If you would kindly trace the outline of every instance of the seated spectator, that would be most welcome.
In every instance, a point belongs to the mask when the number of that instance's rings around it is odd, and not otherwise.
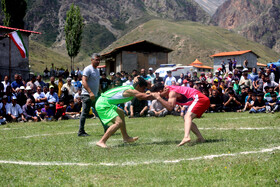
[[[262,93],[258,93],[257,96],[256,101],[255,99],[253,107],[250,109],[249,113],[260,113],[265,112],[266,108],[265,102],[263,98],[263,94]]]
[[[253,83],[254,90],[258,92],[264,91],[263,90],[264,80],[265,76],[260,70],[258,73],[258,77],[256,79]]]
[[[44,120],[44,116],[42,112],[42,107],[39,106],[39,108],[38,106],[35,112],[36,115],[38,119],[38,121],[43,121]]]
[[[131,101],[129,101],[124,104],[124,109],[125,115],[130,116],[130,113]]]
[[[58,120],[64,120],[68,119],[66,115],[66,107],[68,106],[64,105],[64,102],[61,98],[58,103],[56,105],[55,119]]]
[[[5,95],[6,95],[8,102],[9,103],[11,103],[13,95],[14,96],[16,92],[16,89],[14,93],[13,92],[11,86],[7,86]]]
[[[13,91],[14,92],[16,91],[14,90],[18,87],[24,86],[23,82],[21,81],[20,76],[19,74],[15,74],[14,77],[15,81],[14,81],[11,83],[11,87]]]
[[[100,84],[101,92],[104,93],[105,92],[110,88],[111,82],[108,78],[107,80],[106,73],[102,73],[100,80]]]
[[[249,110],[253,107],[254,103],[255,98],[256,100],[256,95],[255,93],[253,94],[252,90],[249,90],[248,94],[245,99],[245,105],[243,109],[244,110],[240,110],[237,112],[245,112],[248,108]]]
[[[32,94],[36,92],[36,87],[35,83],[36,79],[36,76],[32,76],[30,81],[28,83],[27,81],[26,87],[30,87],[32,91]]]
[[[180,116],[183,117],[184,117],[189,107],[188,105],[185,105],[181,106],[181,111]]]
[[[37,85],[37,91],[33,96],[35,100],[35,108],[40,108],[38,107],[42,108],[47,100],[47,98],[45,96],[44,92],[42,92],[40,84],[38,87]]]
[[[2,98],[0,98],[0,125],[2,125],[6,124],[6,117],[5,119],[6,115],[6,110],[5,106],[2,101]]]
[[[280,85],[274,81],[271,81],[268,75],[265,75],[265,76],[264,80],[265,78],[264,89],[267,85],[269,87],[273,87],[275,91],[278,87]],[[265,90],[262,91],[265,92]]]
[[[8,119],[6,120],[13,122],[21,122],[19,121],[25,122],[26,120],[24,116],[23,111],[19,104],[17,104],[17,99],[14,95],[12,98],[12,102],[9,106],[7,112]]]
[[[240,79],[236,78],[235,77],[233,85],[233,89],[236,95],[242,94],[241,93],[241,87],[239,85],[239,80]]]
[[[31,99],[33,104],[35,103],[35,99],[33,95],[33,91],[30,86],[27,86],[26,89],[26,93],[25,94],[28,100],[29,97]]]
[[[122,85],[122,83],[121,78],[116,78],[115,81],[114,88],[117,87],[123,86]]]
[[[52,85],[54,88],[54,92],[58,93],[58,85],[54,82],[56,82],[55,79],[55,77],[53,76],[51,77],[50,78],[50,83],[48,83],[48,87],[50,87]]]
[[[7,86],[10,86],[10,84],[8,76],[7,75],[3,78],[5,79],[1,82],[3,84],[4,88],[3,92],[5,93],[6,91]]]
[[[52,109],[50,109],[49,103],[45,103],[45,107],[43,108],[42,108],[40,117],[45,120],[48,121],[52,121],[54,118],[54,113]]]
[[[67,106],[66,111],[66,117],[69,119],[79,119],[80,117],[80,111],[79,109],[75,107],[74,102],[75,101],[71,100],[69,102],[69,106]]]
[[[35,87],[41,86],[42,89],[43,87],[47,85],[46,84],[43,80],[42,82],[42,78],[40,74],[39,76],[38,74],[37,79],[34,84],[37,86]]]
[[[212,84],[211,90],[217,90],[219,86],[218,83],[219,85],[219,81],[216,77],[213,81],[213,86]]]
[[[221,112],[223,109],[223,103],[222,99],[218,94],[217,90],[212,90],[212,96],[210,98],[210,104],[209,111],[212,112]]]
[[[154,100],[151,102],[150,109],[148,112],[149,115],[150,113],[150,116],[160,117],[164,117],[168,114],[168,110],[158,101],[156,100]]]
[[[36,115],[34,107],[32,105],[32,101],[29,97],[29,99],[27,99],[26,103],[23,107],[22,110],[23,108],[23,113],[25,117],[25,118],[27,121],[32,120],[30,121],[38,122],[38,117]]]
[[[274,87],[268,87],[268,85],[266,89],[267,89],[265,96],[264,94],[264,100],[267,100],[265,101],[270,102],[272,100],[271,95],[273,93],[275,93],[278,100],[279,98],[280,100],[280,94],[279,96],[278,92],[274,92]]]
[[[277,98],[277,96],[275,92],[274,92],[270,94],[271,98],[271,100],[270,101],[266,101],[266,110],[268,114],[270,112],[273,113],[279,110],[280,100],[280,98]]]
[[[155,72],[154,84],[158,83],[162,83],[163,84],[164,83],[163,78],[159,76],[159,72]]]
[[[82,89],[79,88],[77,92],[74,96],[74,101],[75,103],[78,102],[78,98],[81,98],[83,96],[81,95]]]
[[[78,76],[76,74],[74,77],[74,81],[73,79],[71,83],[74,87],[75,91],[76,94],[80,88],[81,90],[82,88],[82,83],[78,80]]]
[[[133,78],[131,74],[130,76],[129,74],[128,79],[127,81],[122,84],[124,85],[133,85]]]
[[[249,87],[251,90],[253,88],[253,84],[251,79],[248,78],[248,74],[246,71],[242,73],[243,77],[241,80],[240,78],[239,85],[241,88],[241,89],[245,87]]]
[[[135,97],[136,98],[132,99],[131,103],[130,112],[130,117],[143,117],[147,115],[148,109],[148,101],[146,100],[140,100]]]
[[[75,92],[76,92],[75,87],[71,84],[72,78],[70,77],[67,78],[67,83],[63,84],[62,88],[61,89],[62,93],[64,89],[65,91],[65,87],[67,89],[68,93],[68,95],[74,96]],[[60,96],[61,98],[61,95]]]
[[[172,76],[172,72],[171,71],[167,71],[167,76],[165,80],[165,84],[163,85],[172,85],[172,81],[174,81],[176,84],[176,78]]]
[[[48,102],[50,107],[53,111],[54,113],[55,111],[56,102],[57,104],[59,100],[58,94],[55,92],[54,91],[54,86],[52,85],[49,87],[50,91],[46,94],[47,102]]]
[[[236,95],[235,95],[233,90],[229,90],[227,94],[224,95],[223,111],[224,109],[227,112],[235,112],[240,109],[241,109],[242,106],[241,103]]]

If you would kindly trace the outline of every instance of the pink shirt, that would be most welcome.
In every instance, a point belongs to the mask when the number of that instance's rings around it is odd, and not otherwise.
[[[181,86],[168,86],[170,92],[171,91],[175,91],[177,93],[181,94],[186,97],[183,101],[176,101],[176,104],[183,105],[191,105],[191,104],[194,100],[198,98],[198,94],[200,96],[203,94],[197,90],[193,88]]]

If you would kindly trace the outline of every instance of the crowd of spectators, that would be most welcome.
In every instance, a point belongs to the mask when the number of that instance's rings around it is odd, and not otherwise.
[[[201,72],[199,76],[196,71],[188,72],[177,77],[172,76],[172,72],[168,71],[166,77],[159,77],[159,73],[154,73],[153,68],[149,68],[147,74],[145,69],[138,70],[133,70],[130,74],[125,72],[111,72],[108,76],[101,72],[99,93],[102,93],[112,88],[124,85],[133,85],[133,78],[139,75],[152,84],[161,83],[165,85],[171,85],[191,87],[200,91],[210,99],[210,106],[207,112],[242,112],[257,113],[262,112],[273,113],[279,110],[280,101],[279,88],[279,75],[276,67],[272,65],[265,69],[259,69],[253,68],[251,72],[246,68],[240,70],[235,68],[230,71],[225,71],[223,67],[213,72],[206,73]],[[6,124],[7,122],[46,121],[72,119],[79,119],[82,105],[81,98],[82,80],[82,71],[78,69],[70,72],[66,71],[56,71],[52,64],[51,70],[44,71],[44,77],[48,79],[48,83],[43,81],[41,75],[36,76],[32,76],[30,80],[23,80],[20,74],[15,74],[13,83],[9,81],[8,76],[4,77],[0,84],[0,124]],[[161,103],[155,100],[151,101],[139,100],[135,97],[132,101],[118,105],[125,113],[129,117],[139,117],[150,116],[163,117],[169,114],[183,116],[189,107],[185,106],[176,106],[172,112],[163,107]],[[93,107],[89,113],[89,116],[95,118]]]

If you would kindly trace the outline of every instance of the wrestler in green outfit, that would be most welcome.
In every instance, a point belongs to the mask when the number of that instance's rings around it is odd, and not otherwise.
[[[139,137],[129,137],[126,130],[125,120],[124,116],[124,112],[119,108],[115,105],[130,101],[135,97],[141,100],[151,100],[155,99],[151,95],[144,93],[147,86],[147,82],[141,77],[135,77],[133,86],[123,86],[111,89],[102,94],[98,99],[95,106],[101,121],[106,125],[110,122],[114,123],[107,130],[99,142],[96,143],[96,145],[103,148],[107,148],[106,142],[109,138],[112,135],[120,128],[123,138],[124,142],[128,142],[128,143],[136,141]]]

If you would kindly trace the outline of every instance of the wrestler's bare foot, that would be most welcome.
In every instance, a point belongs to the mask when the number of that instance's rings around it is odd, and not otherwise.
[[[124,139],[125,144],[126,143],[131,143],[136,141],[140,138],[138,137],[130,137],[126,139]]]
[[[199,143],[203,143],[207,141],[203,138],[197,138],[196,142]]]
[[[108,148],[106,144],[102,142],[97,142],[96,145],[102,148]]]
[[[189,138],[185,138],[181,141],[182,142],[177,145],[178,147],[181,146],[182,146],[187,143],[191,141],[191,139]]]

